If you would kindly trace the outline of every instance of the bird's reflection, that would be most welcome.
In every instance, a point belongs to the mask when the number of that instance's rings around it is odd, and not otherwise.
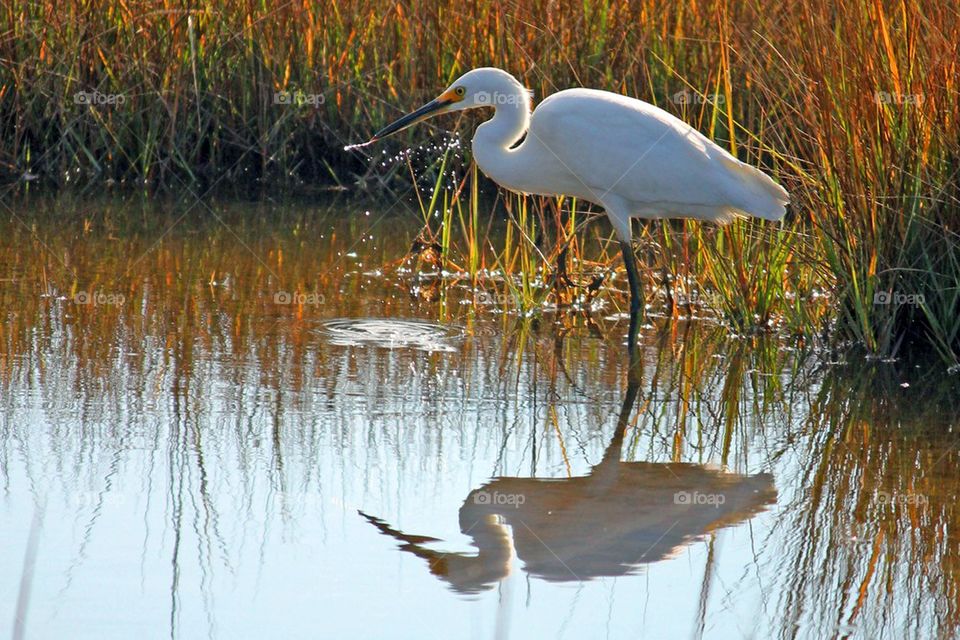
[[[638,393],[638,385],[630,384],[620,411],[616,431],[601,461],[585,476],[563,479],[500,477],[469,493],[459,512],[460,527],[478,549],[477,555],[439,551],[426,546],[438,539],[398,531],[379,518],[360,513],[383,533],[401,542],[401,549],[428,561],[430,571],[460,593],[474,593],[490,588],[508,574],[513,548],[528,573],[554,582],[623,575],[642,565],[668,557],[686,543],[715,529],[744,521],[775,501],[776,493],[770,474],[739,475],[695,464],[622,462],[620,457],[628,420]]]

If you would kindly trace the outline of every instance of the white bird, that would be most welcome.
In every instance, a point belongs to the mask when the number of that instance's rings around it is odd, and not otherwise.
[[[488,106],[496,110],[493,117],[478,127],[472,141],[473,156],[482,172],[507,189],[524,194],[577,197],[603,207],[619,239],[631,291],[631,344],[635,338],[636,319],[641,306],[640,282],[632,246],[631,218],[691,218],[724,224],[741,215],[771,220],[782,219],[790,195],[763,172],[735,158],[691,126],[663,110],[640,100],[604,91],[579,88],[564,90],[547,97],[531,114],[531,93],[510,74],[497,68],[479,68],[465,73],[437,98],[377,132],[365,146],[435,115]]]

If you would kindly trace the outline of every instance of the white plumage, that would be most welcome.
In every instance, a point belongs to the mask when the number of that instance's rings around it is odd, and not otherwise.
[[[439,97],[377,133],[370,143],[434,115],[471,108],[494,107],[495,115],[478,127],[472,143],[473,155],[481,170],[500,185],[517,192],[555,196],[572,196],[603,206],[621,242],[633,296],[632,311],[639,311],[639,281],[631,248],[630,218],[691,218],[725,224],[741,214],[776,221],[784,216],[789,194],[763,172],[740,161],[680,119],[648,103],[614,93],[588,89],[569,89],[549,96],[531,113],[531,94],[511,75],[496,68],[479,68],[462,75]]]
[[[713,221],[730,219],[731,214],[740,213],[775,221],[783,217],[788,199],[787,192],[762,172],[738,160],[681,120],[654,106],[639,100],[607,92],[587,89],[570,89],[550,96],[534,112],[530,125],[531,141],[553,150],[569,173],[565,180],[583,180],[602,201],[606,192],[621,197],[638,217],[690,217]],[[596,201],[584,193],[586,199]]]

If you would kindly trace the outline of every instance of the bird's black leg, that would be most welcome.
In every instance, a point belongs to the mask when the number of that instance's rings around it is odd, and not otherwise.
[[[623,259],[626,269],[631,292],[630,311],[631,316],[628,343],[631,353],[635,349],[639,325],[643,315],[643,299],[640,279],[635,257],[630,242],[620,241]]]

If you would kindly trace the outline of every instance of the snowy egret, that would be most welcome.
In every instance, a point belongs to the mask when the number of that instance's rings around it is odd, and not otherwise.
[[[477,68],[461,76],[438,97],[377,132],[363,147],[435,115],[486,106],[496,110],[493,117],[478,127],[472,141],[473,156],[481,170],[494,181],[512,191],[528,194],[577,197],[603,207],[619,239],[631,291],[631,344],[635,338],[636,319],[641,308],[640,280],[632,247],[631,218],[690,218],[725,224],[741,214],[774,221],[783,218],[789,194],[762,171],[740,161],[680,119],[646,102],[614,93],[581,88],[564,90],[547,97],[531,114],[531,93],[510,74],[497,68]]]

